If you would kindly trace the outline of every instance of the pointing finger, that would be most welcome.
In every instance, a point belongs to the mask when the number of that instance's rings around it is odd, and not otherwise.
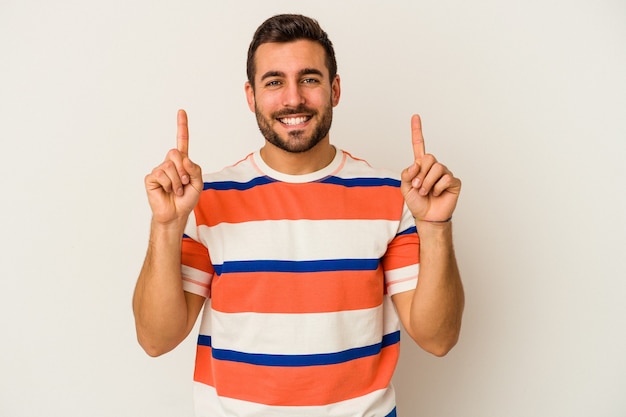
[[[411,119],[411,127],[412,143],[414,158],[417,161],[421,160],[425,154],[425,147],[420,116],[418,114],[414,114]]]
[[[187,157],[188,151],[189,136],[188,127],[188,121],[186,111],[182,109],[178,111],[177,118],[177,150]]]

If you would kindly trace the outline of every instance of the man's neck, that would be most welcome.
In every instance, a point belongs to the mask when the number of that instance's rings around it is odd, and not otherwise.
[[[327,138],[308,151],[299,153],[289,152],[279,148],[267,142],[260,150],[260,154],[264,161],[268,166],[276,171],[289,175],[303,175],[318,171],[329,165],[333,160],[336,154],[336,148],[330,144]]]

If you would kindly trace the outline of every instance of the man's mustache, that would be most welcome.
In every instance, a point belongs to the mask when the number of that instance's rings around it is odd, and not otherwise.
[[[298,107],[285,109],[273,113],[273,118],[279,118],[288,116],[296,114],[307,114],[313,116],[317,114],[317,111],[308,107],[304,105],[299,105]]]

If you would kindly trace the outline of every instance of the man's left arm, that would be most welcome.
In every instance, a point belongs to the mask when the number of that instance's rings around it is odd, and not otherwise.
[[[464,293],[454,252],[451,220],[461,188],[461,181],[432,155],[425,153],[420,116],[414,115],[411,121],[413,152],[415,162],[401,173],[401,190],[407,205],[415,220],[420,239],[420,265],[417,287],[413,290],[399,293],[392,296],[395,305],[401,320],[408,334],[425,350],[437,356],[443,356],[455,345],[459,338],[464,304]]]

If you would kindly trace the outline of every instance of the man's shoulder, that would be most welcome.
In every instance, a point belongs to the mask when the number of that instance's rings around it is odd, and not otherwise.
[[[399,174],[387,168],[374,166],[369,163],[366,159],[355,156],[348,151],[342,150],[346,157],[344,166],[340,173],[341,176],[348,176],[358,178],[386,178],[392,180],[399,180],[400,178]]]
[[[205,184],[225,182],[248,182],[259,176],[259,172],[255,168],[252,158],[253,153],[250,153],[238,161],[219,170],[203,174],[203,180]]]

